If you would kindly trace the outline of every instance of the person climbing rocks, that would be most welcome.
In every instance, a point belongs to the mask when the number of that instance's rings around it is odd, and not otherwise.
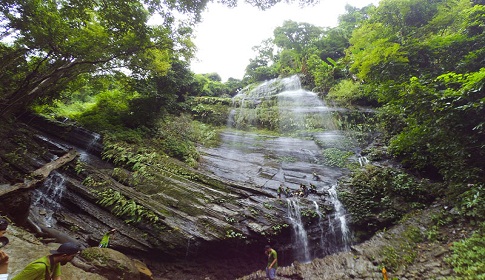
[[[313,180],[320,181],[320,176],[316,174],[318,173],[314,172],[312,173],[313,177]]]
[[[278,198],[281,198],[281,194],[284,192],[283,187],[283,186],[281,183],[280,186],[278,188],[277,192]]]
[[[317,194],[317,189],[315,185],[311,184],[310,185],[310,191],[309,192],[313,194]]]
[[[308,195],[308,189],[306,185],[302,184],[300,184],[299,196],[302,197],[307,197]]]
[[[277,257],[277,253],[270,245],[266,245],[265,248],[265,254],[266,254],[268,258],[268,262],[266,268],[266,275],[268,279],[272,280],[276,278],[276,270],[278,267]]]
[[[118,230],[114,228],[104,234],[100,242],[98,247],[101,248],[107,248],[109,246],[109,242],[110,240],[111,234],[115,233]]]
[[[50,250],[51,255],[46,256],[36,260],[27,265],[21,272],[12,278],[12,280],[61,280],[61,267],[71,261],[81,250],[81,248],[79,244],[72,242],[68,242],[60,245],[57,250]]]
[[[292,197],[293,196],[290,188],[288,187],[286,187],[285,192],[286,197]]]
[[[0,250],[0,280],[7,280],[8,278],[8,271],[9,257],[4,251]],[[9,224],[7,220],[2,218],[0,218],[0,238],[2,238],[3,239],[0,248],[5,246],[8,242],[8,240],[4,235],[6,232]]]

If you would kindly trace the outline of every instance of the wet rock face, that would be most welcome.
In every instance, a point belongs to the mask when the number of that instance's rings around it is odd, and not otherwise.
[[[38,189],[41,193],[32,208],[30,218],[40,231],[52,232],[51,227],[58,231],[50,234],[59,240],[67,235],[89,246],[96,246],[104,233],[112,228],[118,228],[118,234],[110,244],[111,248],[127,253],[150,257],[160,261],[189,259],[206,262],[236,257],[241,262],[254,263],[255,256],[259,256],[265,244],[272,243],[280,253],[280,264],[285,265],[298,258],[309,259],[335,252],[342,243],[339,218],[345,218],[345,214],[335,217],[336,205],[329,197],[329,190],[336,185],[337,179],[347,173],[346,168],[338,168],[325,162],[329,160],[322,153],[322,149],[348,149],[346,137],[333,128],[305,134],[299,137],[267,136],[229,132],[223,133],[223,143],[219,148],[201,150],[203,156],[199,168],[195,170],[174,161],[169,161],[145,166],[151,178],[143,178],[143,184],[132,184],[122,178],[131,176],[130,171],[110,164],[99,159],[100,144],[98,135],[63,124],[43,123],[40,119],[32,118],[27,121],[46,132],[34,132],[35,138],[49,155],[58,156],[73,147],[81,156],[54,175],[63,179],[55,187],[44,185]],[[291,113],[322,114],[322,106],[298,108],[286,106]],[[118,216],[109,211],[122,204],[133,206],[131,210],[118,211]],[[315,185],[315,192],[303,194],[300,185]],[[311,104],[316,98],[315,94],[303,92],[307,104]],[[291,92],[282,97],[286,105],[293,97]],[[278,197],[277,190],[282,183],[286,193]],[[294,127],[293,120],[289,117],[284,125]],[[143,213],[145,219],[135,216],[130,212]],[[244,271],[240,270],[232,275],[243,275]],[[296,93],[302,93],[298,89],[288,87]],[[44,155],[44,162],[49,162],[49,157]],[[288,216],[291,211],[295,212],[294,216]]]
[[[31,202],[31,197],[29,192],[16,191],[6,195],[0,196],[0,211],[3,215],[8,216],[19,223],[25,225],[25,222],[29,214],[28,210],[30,206]]]
[[[449,244],[455,240],[457,236],[452,236],[445,232],[442,240],[430,242],[415,236],[425,235],[427,229],[433,224],[431,217],[436,214],[440,206],[436,204],[429,209],[413,213],[406,221],[383,232],[378,233],[370,239],[358,245],[353,246],[351,251],[339,253],[316,259],[309,263],[303,263],[295,262],[290,266],[278,268],[277,272],[279,279],[301,279],[310,280],[333,279],[360,279],[364,280],[383,279],[383,272],[381,268],[385,267],[388,279],[410,279],[414,280],[429,279],[455,279],[456,275],[445,260],[450,254]],[[265,272],[261,270],[237,279],[240,280],[261,280],[266,279]],[[456,229],[447,229],[452,233]]]
[[[112,228],[119,228],[118,234],[111,243],[110,247],[125,252],[141,255],[151,254],[156,260],[194,258],[221,258],[234,255],[234,250],[240,250],[233,246],[245,238],[250,245],[246,247],[259,251],[267,239],[262,234],[270,232],[273,224],[284,224],[285,206],[279,204],[272,206],[273,201],[266,200],[274,194],[205,175],[195,170],[191,171],[197,176],[199,182],[194,182],[170,173],[164,174],[165,178],[169,178],[170,194],[165,194],[165,186],[157,186],[149,195],[120,183],[111,177],[114,166],[85,151],[59,139],[58,135],[52,136],[26,126],[25,130],[30,132],[21,137],[31,139],[29,149],[37,153],[21,153],[27,160],[22,161],[36,164],[23,166],[25,170],[34,170],[46,165],[74,147],[81,156],[63,168],[53,172],[44,185],[37,187],[32,193],[34,197],[29,217],[29,228],[48,240],[61,242],[70,239],[74,239],[88,246],[96,246],[104,233]],[[121,218],[116,216],[108,209],[99,205],[96,191],[111,188],[157,215],[160,219],[157,226],[147,223],[128,224]],[[14,198],[6,196],[2,197],[10,203],[21,205],[24,213],[21,220],[25,220],[30,201],[24,198],[22,204],[17,201],[21,196],[15,194]],[[66,133],[64,127],[45,130],[51,132]],[[88,177],[97,183],[90,185],[82,182]],[[285,234],[289,237],[289,231],[278,232],[270,234]],[[32,191],[26,191],[23,195],[30,197]],[[41,122],[35,122],[36,126],[41,126]],[[217,247],[227,247],[223,251]],[[29,176],[23,172],[23,177]],[[4,203],[5,208],[10,204]]]
[[[99,156],[103,149],[101,136],[85,129],[69,123],[65,120],[67,122],[49,121],[42,117],[34,115],[27,114],[22,116],[22,120],[28,125],[33,127],[46,134],[57,137],[58,139],[68,143],[80,149]]]

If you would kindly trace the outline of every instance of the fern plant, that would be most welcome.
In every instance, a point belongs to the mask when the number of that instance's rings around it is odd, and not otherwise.
[[[137,203],[132,199],[128,199],[122,194],[118,191],[117,191],[110,188],[105,190],[96,192],[99,197],[98,203],[102,206],[110,208],[112,213],[117,216],[124,219],[125,223],[135,223],[146,222],[151,224],[155,224],[159,221],[159,217],[156,213]]]

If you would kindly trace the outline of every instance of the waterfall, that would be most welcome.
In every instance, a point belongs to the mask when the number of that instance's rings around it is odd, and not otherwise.
[[[42,186],[33,192],[32,208],[37,209],[39,215],[43,217],[44,222],[47,227],[51,227],[55,224],[54,214],[61,209],[60,201],[61,201],[63,194],[65,190],[65,177],[61,174],[55,171],[44,181]]]
[[[325,246],[327,242],[326,243],[324,224],[325,220],[323,219],[325,218],[323,214],[320,210],[320,208],[317,202],[318,201],[312,201],[315,207],[315,211],[319,217],[318,222],[319,227],[320,231],[320,237],[319,242],[320,247],[324,252],[325,250]],[[328,224],[331,225],[331,223]]]
[[[226,180],[242,183],[248,186],[277,196],[277,191],[280,186],[292,193],[298,190],[301,185],[315,187],[317,191],[303,197],[282,195],[281,199],[287,203],[285,211],[292,230],[290,231],[292,243],[287,246],[294,251],[294,259],[304,263],[315,257],[321,257],[344,250],[348,250],[351,238],[344,209],[336,194],[335,185],[341,177],[348,173],[348,169],[336,165],[333,156],[345,155],[352,151],[357,156],[343,160],[352,160],[361,165],[368,163],[366,157],[360,157],[360,146],[351,138],[351,134],[339,128],[349,129],[345,122],[350,120],[355,114],[347,109],[330,107],[315,93],[302,88],[299,77],[296,75],[281,79],[275,79],[241,90],[233,99],[233,106],[227,122],[228,129],[221,134],[221,145],[216,148],[205,148],[201,154],[203,161],[202,168]],[[332,206],[333,211],[321,205]]]
[[[369,161],[367,158],[368,157],[363,156],[359,156],[358,159],[360,166],[362,167],[370,162]]]
[[[97,133],[92,132],[91,135],[92,135],[92,139],[90,141],[87,145],[85,149],[80,149],[79,151],[79,155],[80,153],[79,159],[84,162],[90,162],[90,153],[89,153],[94,146],[100,141],[101,137],[101,135]]]
[[[297,198],[287,199],[288,207],[288,217],[292,227],[294,235],[294,249],[295,259],[301,262],[310,262],[310,253],[308,241],[308,236],[303,223],[301,213],[301,208],[299,202]]]
[[[333,224],[337,224],[339,226],[340,230],[342,245],[344,251],[348,251],[350,248],[350,231],[347,225],[346,212],[342,204],[338,198],[336,188],[338,184],[334,184],[328,191],[330,200],[334,206],[335,211],[333,215]]]

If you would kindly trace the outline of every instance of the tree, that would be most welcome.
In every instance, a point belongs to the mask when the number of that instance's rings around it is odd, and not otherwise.
[[[302,61],[301,56],[297,51],[290,49],[283,49],[278,55],[278,61],[276,65],[277,72],[281,75],[286,76],[292,75],[301,72]]]
[[[314,40],[319,39],[323,32],[323,29],[308,23],[298,23],[290,20],[284,22],[283,26],[275,28],[274,32],[274,44],[278,47],[282,49],[293,50],[300,54],[304,54],[304,52],[311,44]]]
[[[82,73],[86,73],[124,67],[140,72],[141,67],[162,74],[170,68],[170,57],[176,38],[170,37],[172,32],[168,27],[148,26],[149,11],[138,1],[99,1],[78,0],[72,1],[36,0],[20,1],[2,0],[0,13],[1,31],[5,39],[7,35],[10,42],[2,42],[1,54],[2,60],[0,65],[2,72],[1,104],[3,108],[2,116],[17,112],[41,97],[48,97],[60,92],[67,84]]]
[[[171,60],[182,58],[189,62],[194,50],[194,46],[190,39],[193,24],[200,20],[200,15],[208,1],[139,0],[118,1],[112,0],[101,1],[83,0],[0,0],[0,78],[3,82],[0,86],[0,105],[3,109],[0,116],[4,117],[24,110],[38,98],[51,99],[61,92],[69,82],[75,80],[78,75],[85,73],[105,72],[121,68],[128,69],[134,75],[140,78],[148,76],[166,75],[171,67]],[[257,0],[248,2],[263,9],[276,4],[280,0]],[[186,23],[177,23],[174,16],[175,11],[188,15]],[[160,26],[148,25],[148,20],[155,15],[160,15],[162,22]],[[221,1],[229,6],[234,6],[237,2],[233,0]],[[311,4],[314,0],[298,0],[302,4]]]

